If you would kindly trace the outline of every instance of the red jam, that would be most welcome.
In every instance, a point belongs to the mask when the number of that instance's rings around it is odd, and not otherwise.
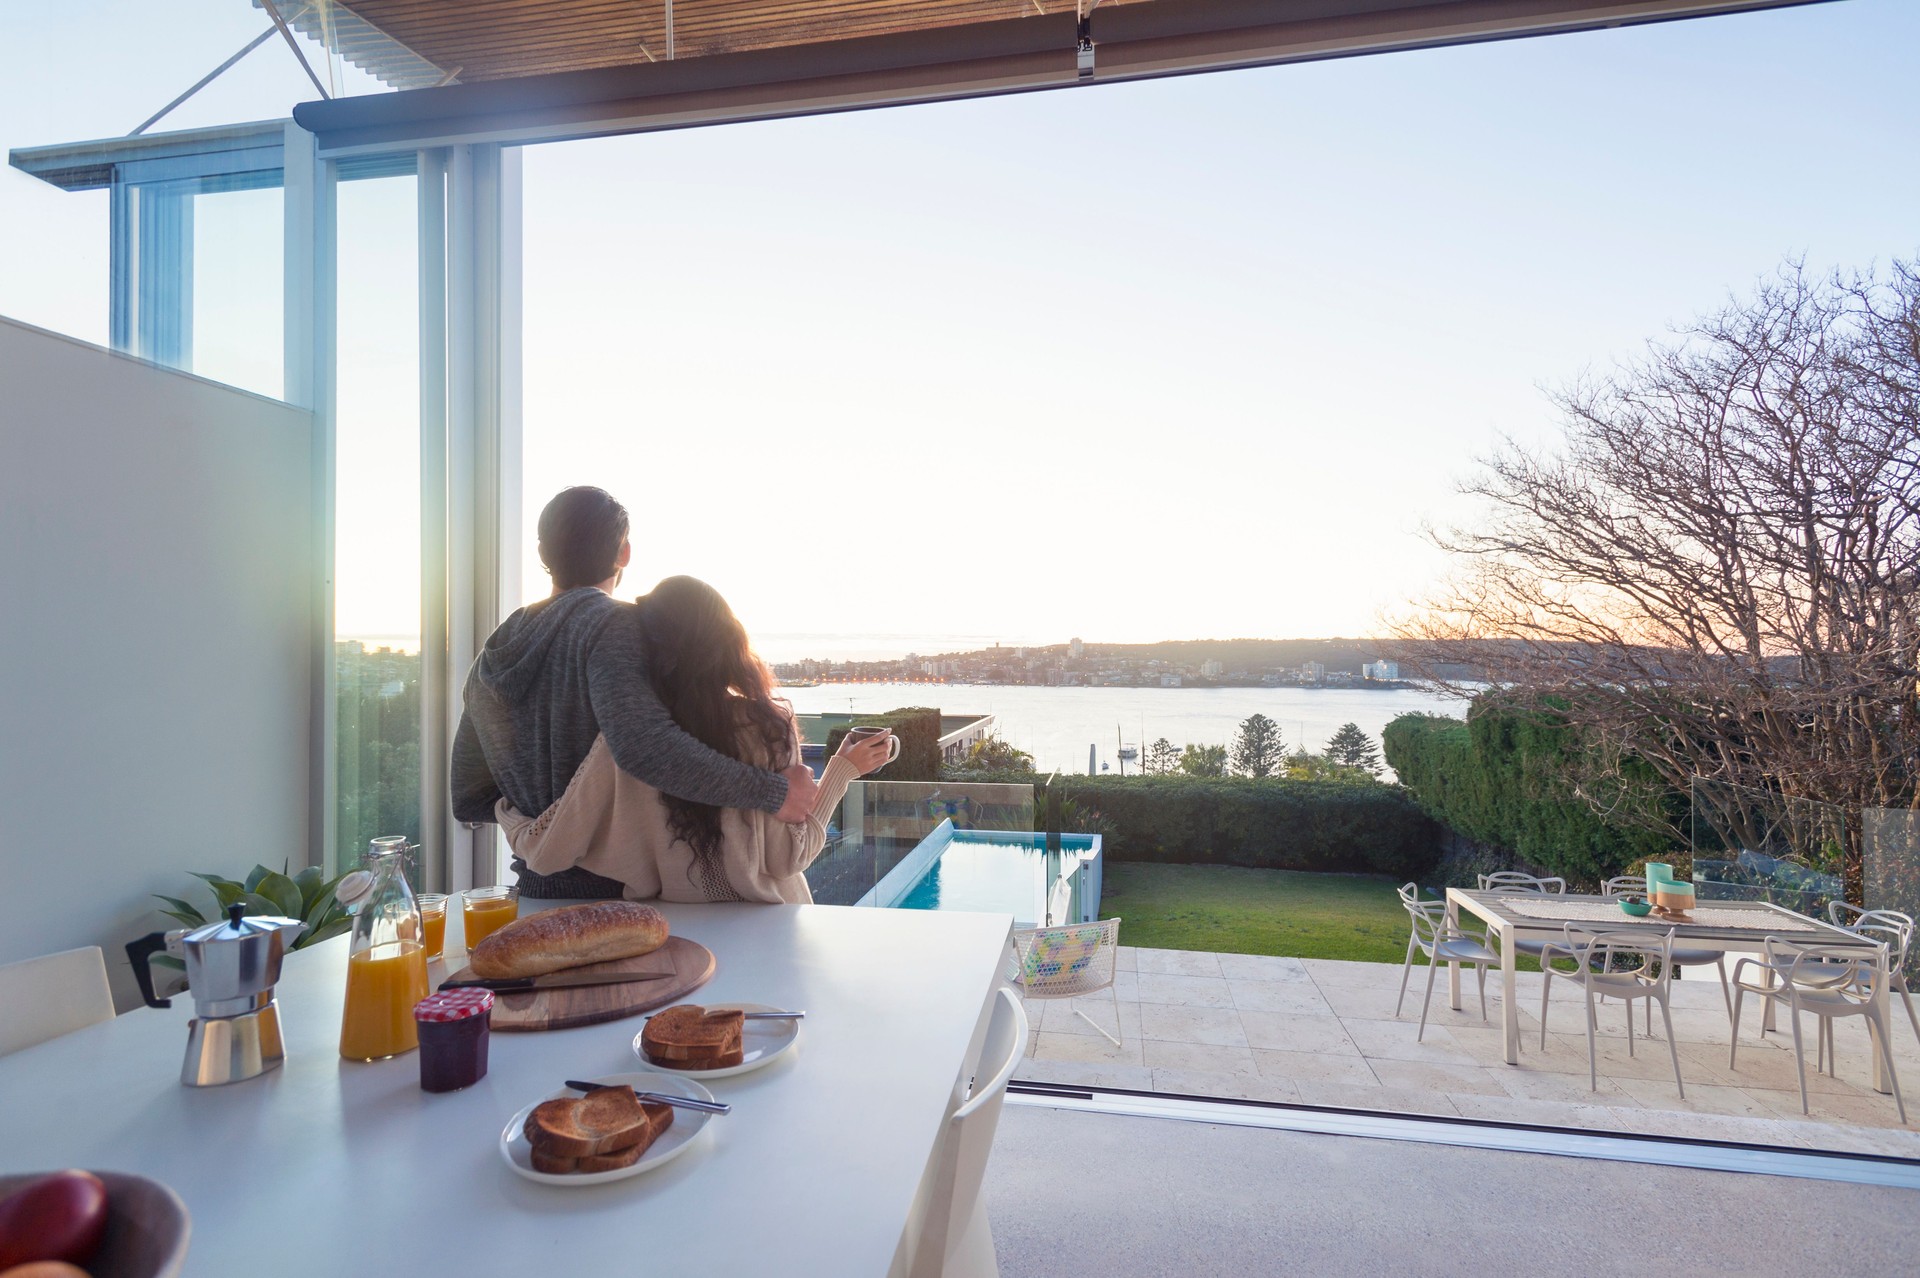
[[[476,1083],[487,1074],[493,992],[485,989],[465,988],[438,992],[417,1003],[414,1010],[419,1042],[420,1085],[426,1092],[439,1093],[460,1090]]]

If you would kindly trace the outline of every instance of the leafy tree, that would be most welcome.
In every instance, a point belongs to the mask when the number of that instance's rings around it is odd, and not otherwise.
[[[1366,769],[1337,761],[1328,754],[1312,754],[1301,751],[1287,756],[1280,775],[1293,780],[1325,781],[1353,785],[1378,784],[1378,778]]]
[[[1326,745],[1326,756],[1337,764],[1362,769],[1374,775],[1379,775],[1381,764],[1378,748],[1356,723],[1349,722],[1340,727]]]
[[[1031,754],[1016,748],[996,734],[983,738],[972,745],[960,766],[968,772],[995,772],[1034,773],[1034,763]]]
[[[1220,745],[1198,745],[1189,743],[1179,755],[1179,771],[1187,775],[1205,777],[1223,777],[1227,775],[1227,748]]]
[[[1182,752],[1167,739],[1162,737],[1153,742],[1148,749],[1144,762],[1145,772],[1149,775],[1169,775],[1179,771]]]
[[[1256,713],[1243,722],[1233,749],[1232,762],[1234,773],[1253,778],[1266,778],[1280,771],[1284,757],[1284,744],[1277,724],[1265,715]]]

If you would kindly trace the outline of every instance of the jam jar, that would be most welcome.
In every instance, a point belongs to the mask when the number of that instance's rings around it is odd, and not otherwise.
[[[491,1012],[495,998],[491,991],[477,988],[459,988],[436,993],[418,1002],[414,1008],[419,1043],[420,1085],[424,1091],[436,1093],[455,1091],[475,1084],[487,1073]]]

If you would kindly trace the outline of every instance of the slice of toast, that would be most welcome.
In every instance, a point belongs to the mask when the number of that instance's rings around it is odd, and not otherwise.
[[[679,1068],[716,1068],[729,1057],[734,1058],[728,1063],[738,1064],[743,1052],[744,1017],[739,1010],[709,1011],[700,1005],[684,1004],[665,1009],[649,1018],[642,1032],[642,1048],[649,1059]]]
[[[615,1153],[647,1139],[648,1114],[629,1086],[598,1088],[583,1098],[548,1101],[534,1108],[525,1125],[529,1140],[549,1157],[578,1159]]]
[[[534,1170],[547,1174],[577,1174],[617,1170],[634,1165],[673,1123],[673,1108],[661,1102],[641,1102],[647,1120],[640,1139],[623,1148],[600,1154],[572,1157],[557,1152],[530,1132],[533,1145],[530,1162]],[[563,1100],[547,1104],[577,1105],[581,1102]]]
[[[730,1050],[716,1054],[699,1054],[691,1055],[679,1060],[655,1062],[675,1069],[696,1071],[727,1068],[741,1064],[744,1059],[744,1046],[737,1046]]]

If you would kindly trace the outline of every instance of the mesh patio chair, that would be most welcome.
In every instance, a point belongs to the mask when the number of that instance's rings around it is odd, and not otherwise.
[[[1427,958],[1428,975],[1417,1042],[1422,1040],[1430,1006],[1435,974],[1441,964],[1458,962],[1474,964],[1477,972],[1483,1020],[1488,1019],[1485,994],[1487,967],[1499,963],[1499,957],[1488,947],[1485,929],[1472,931],[1449,922],[1444,901],[1420,901],[1418,886],[1410,881],[1397,891],[1410,916],[1411,930],[1395,1017],[1399,1017],[1410,977],[1413,956],[1417,950]]]
[[[1920,1017],[1916,1012],[1906,973],[1907,960],[1915,930],[1915,920],[1907,914],[1890,910],[1870,910],[1841,901],[1830,902],[1828,912],[1831,923],[1851,931],[1875,936],[1888,946],[1889,992],[1900,995],[1917,1040],[1920,1040]]]
[[[1686,967],[1712,965],[1716,967],[1722,987],[1724,1004],[1731,1020],[1732,1014],[1732,998],[1725,962],[1727,951],[1710,947],[1679,946],[1671,950],[1671,961],[1681,974]],[[1606,881],[1602,887],[1602,895],[1610,897],[1625,895],[1647,896],[1647,879],[1643,876],[1617,876]],[[1647,1010],[1649,1035],[1651,1007],[1650,1002]]]
[[[1014,954],[1006,978],[1025,999],[1070,999],[1108,990],[1112,998],[1117,1031],[1123,1031],[1115,981],[1119,917],[1088,923],[1020,930],[1013,934]],[[1073,1012],[1116,1046],[1122,1045],[1122,1037],[1108,1032],[1076,1006]]]
[[[1567,887],[1566,880],[1560,876],[1542,877],[1515,871],[1503,871],[1478,876],[1479,890],[1512,895],[1564,895]],[[1551,943],[1540,939],[1522,938],[1514,942],[1515,952],[1539,957],[1544,946]]]
[[[1591,1088],[1597,1090],[1596,1028],[1597,1024],[1596,1000],[1603,997],[1625,1000],[1629,1054],[1633,1055],[1632,1001],[1645,998],[1649,1007],[1656,1001],[1661,1007],[1679,1095],[1685,1097],[1668,1001],[1673,969],[1671,958],[1672,928],[1656,942],[1644,934],[1598,931],[1567,923],[1563,940],[1548,942],[1540,960],[1544,976],[1541,1013],[1542,1047],[1546,1046],[1549,989],[1554,976],[1580,981],[1586,997],[1586,1026]],[[1570,972],[1552,967],[1558,960],[1570,960],[1577,966]]]
[[[1830,1041],[1830,1022],[1841,1017],[1858,1015],[1865,1019],[1888,1076],[1902,1125],[1907,1121],[1885,1023],[1875,1003],[1881,982],[1890,980],[1883,964],[1854,948],[1802,946],[1771,935],[1764,940],[1761,958],[1740,958],[1734,969],[1733,1032],[1729,1056],[1729,1070],[1736,1069],[1739,1019],[1744,994],[1750,993],[1785,1005],[1790,1012],[1803,1114],[1810,1113],[1805,1075],[1800,1014],[1808,1011],[1821,1018],[1819,1037],[1823,1046]],[[1754,980],[1743,979],[1743,973],[1751,967],[1761,974]],[[1823,1052],[1823,1062],[1830,1066],[1831,1054]]]

